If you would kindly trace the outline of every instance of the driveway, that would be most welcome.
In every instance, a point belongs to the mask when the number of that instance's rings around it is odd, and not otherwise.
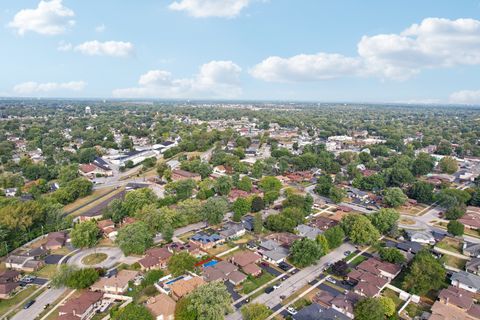
[[[95,248],[85,249],[70,257],[67,263],[81,268],[103,268],[108,269],[119,263],[123,262],[127,263],[127,260],[129,263],[131,259],[139,259],[132,257],[126,257],[119,248],[115,247],[101,247]],[[89,255],[95,253],[104,253],[108,255],[107,259],[100,263],[93,265],[86,265],[82,263],[83,258]],[[134,263],[135,261],[131,262]]]
[[[58,263],[63,257],[63,255],[52,254],[52,255],[47,256],[44,261],[47,264],[58,264]]]
[[[338,248],[321,258],[316,265],[310,266],[301,270],[284,281],[281,284],[279,288],[269,294],[263,293],[251,302],[258,303],[262,303],[271,308],[273,308],[282,302],[280,296],[284,296],[288,297],[306,285],[320,275],[326,267],[327,262],[340,260],[344,257],[342,252],[348,251],[355,251],[355,247],[348,243],[344,243]],[[241,312],[238,309],[235,313],[230,314],[225,318],[228,320],[241,320],[242,318]]]
[[[235,291],[234,286],[233,284],[228,281],[225,281],[224,284],[226,286],[227,290],[230,294],[232,298],[232,301],[235,301],[241,298],[241,295],[237,292]]]

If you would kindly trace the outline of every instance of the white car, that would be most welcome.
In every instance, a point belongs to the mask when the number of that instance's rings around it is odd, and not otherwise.
[[[287,312],[291,314],[292,315],[293,315],[297,314],[297,310],[296,310],[292,307],[288,307],[287,310]]]
[[[273,288],[275,290],[279,288],[281,286],[279,285],[274,285]]]
[[[326,280],[327,281],[333,284],[336,284],[336,280],[331,278],[332,277],[327,277]]]

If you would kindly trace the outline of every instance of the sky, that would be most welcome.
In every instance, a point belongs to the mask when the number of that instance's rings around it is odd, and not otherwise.
[[[0,2],[0,97],[134,98],[181,99],[278,100],[336,102],[444,103],[463,104],[480,104],[480,0],[267,0],[16,0]]]

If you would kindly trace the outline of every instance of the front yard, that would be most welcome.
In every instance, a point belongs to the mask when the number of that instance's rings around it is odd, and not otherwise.
[[[267,283],[273,279],[274,279],[274,276],[267,272],[264,272],[261,276],[257,277],[257,278],[249,276],[245,282],[243,283],[241,291],[243,294],[247,294],[262,286]]]

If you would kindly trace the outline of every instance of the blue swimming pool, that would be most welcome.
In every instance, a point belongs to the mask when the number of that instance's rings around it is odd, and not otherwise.
[[[211,260],[209,261],[202,266],[205,268],[210,267],[216,265],[218,262],[218,260]]]
[[[173,279],[165,283],[168,285],[170,285],[179,280],[183,279],[184,277],[185,276],[180,276],[178,277]]]

